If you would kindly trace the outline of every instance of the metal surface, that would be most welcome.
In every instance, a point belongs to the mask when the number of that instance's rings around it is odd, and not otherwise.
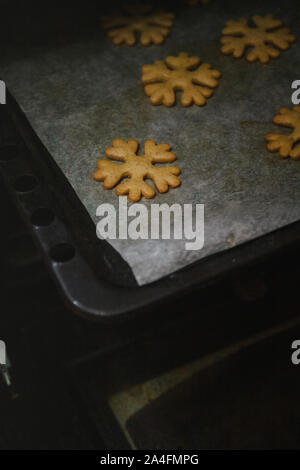
[[[145,310],[155,312],[154,307],[159,304],[209,282],[217,280],[233,271],[275,254],[279,251],[292,249],[300,242],[300,221],[282,229],[248,243],[209,257],[161,280],[141,287],[135,285],[132,273],[124,261],[108,244],[97,239],[95,235],[94,226],[86,211],[51,156],[43,146],[13,99],[9,95],[8,106],[10,117],[5,112],[1,120],[0,170],[5,184],[29,228],[33,234],[48,267],[70,307],[77,313],[93,320],[106,320],[123,319]],[[54,247],[65,242],[74,249],[71,257],[57,262],[50,256]],[[34,216],[42,207],[52,211],[53,219],[36,221]],[[21,190],[17,183],[25,175],[34,176],[35,184]],[[10,115],[14,121],[16,128],[12,125]],[[161,314],[161,309],[156,311]]]

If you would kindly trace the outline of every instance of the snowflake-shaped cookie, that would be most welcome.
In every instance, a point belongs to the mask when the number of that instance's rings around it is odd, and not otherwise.
[[[112,147],[107,148],[105,152],[107,157],[113,160],[117,160],[123,162],[123,164],[119,164],[103,159],[98,160],[98,169],[93,176],[96,181],[103,181],[103,188],[107,189],[111,189],[124,178],[128,178],[125,181],[117,185],[115,192],[118,196],[128,194],[128,199],[133,202],[139,201],[142,195],[146,198],[153,198],[155,194],[153,187],[144,180],[151,179],[160,193],[167,192],[169,187],[175,188],[180,185],[180,179],[177,177],[181,172],[179,167],[174,166],[159,167],[152,165],[156,163],[168,163],[173,162],[176,158],[175,154],[170,152],[171,146],[166,143],[156,145],[153,140],[146,140],[144,146],[144,156],[137,156],[138,144],[136,140],[132,139],[127,142],[122,139],[114,139],[112,143]]]
[[[157,61],[152,65],[145,65],[142,69],[142,81],[146,95],[150,97],[151,104],[156,105],[163,104],[169,107],[175,103],[175,90],[182,90],[181,102],[182,106],[190,106],[193,102],[200,107],[206,103],[206,98],[210,97],[214,91],[211,89],[217,87],[218,83],[217,79],[222,75],[219,71],[211,69],[210,64],[204,63],[200,65],[200,58],[196,56],[190,56],[186,53],[182,52],[177,56],[169,56],[165,59],[165,63],[162,61]]]
[[[279,155],[283,158],[291,157],[293,159],[300,159],[300,144],[297,142],[300,142],[300,106],[294,106],[292,110],[285,108],[281,108],[278,115],[273,118],[273,122],[280,125],[288,127],[293,128],[293,132],[288,135],[284,134],[278,134],[270,133],[265,136],[265,140],[268,142],[267,147],[271,152],[279,151]]]
[[[102,22],[104,29],[108,30],[108,36],[112,39],[113,43],[117,45],[125,43],[129,46],[135,45],[138,35],[141,44],[146,47],[152,43],[157,45],[162,43],[167,35],[168,35],[173,23],[174,14],[163,11],[164,10],[152,11],[151,5],[142,5],[128,6],[123,7],[126,14],[112,15],[102,17]]]
[[[278,57],[281,52],[277,49],[285,50],[289,48],[291,43],[295,41],[295,36],[291,34],[289,28],[278,28],[282,25],[282,21],[274,18],[271,14],[264,16],[257,15],[252,17],[255,27],[249,27],[247,18],[241,18],[238,20],[227,20],[226,27],[222,30],[223,36],[221,40],[222,45],[221,50],[224,54],[233,54],[233,57],[238,58],[242,57],[246,49],[251,45],[252,49],[246,53],[246,58],[250,63],[258,60],[262,63],[268,63],[270,59]],[[277,48],[271,46],[276,46]]]

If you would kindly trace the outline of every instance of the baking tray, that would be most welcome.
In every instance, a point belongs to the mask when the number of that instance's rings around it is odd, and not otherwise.
[[[286,182],[278,181],[278,176],[288,174],[291,191],[287,195],[283,190],[280,206],[286,213],[286,221],[295,220],[293,224],[286,224],[284,218],[277,221],[266,216],[266,206],[260,207],[261,218],[264,222],[266,235],[224,251],[221,246],[218,252],[156,281],[140,287],[127,263],[122,258],[108,243],[98,240],[95,235],[95,226],[82,202],[56,163],[33,130],[16,102],[9,95],[7,109],[16,129],[14,138],[6,138],[5,130],[2,152],[5,161],[0,165],[4,179],[43,251],[47,263],[70,305],[78,312],[94,318],[111,318],[122,317],[178,295],[204,283],[218,278],[233,269],[270,255],[285,247],[291,246],[299,240],[299,223],[296,216],[298,208],[295,203],[298,194],[297,177],[299,170],[296,162],[281,163],[275,155],[264,155],[272,169],[281,166],[281,172],[269,172],[264,180],[259,166],[252,170],[253,182],[253,191],[260,187],[254,183],[258,177],[272,188],[275,182],[280,190]],[[253,120],[253,110],[242,109],[244,120],[239,122],[243,138],[239,156],[247,162],[250,144],[271,125],[268,120],[271,107],[265,105],[261,112],[265,119],[261,121]],[[288,50],[289,57],[283,62],[285,73],[283,77],[272,82],[271,99],[279,105],[272,104],[273,114],[282,105],[288,104],[293,69],[289,62],[292,56]],[[240,82],[248,72],[253,79],[259,73],[265,86],[272,74],[263,66],[241,62],[239,77]],[[217,56],[217,45],[213,39],[205,47],[212,59],[213,67],[218,68],[217,60],[228,61],[228,70],[238,63],[231,58]],[[236,180],[228,178],[231,168],[230,163],[222,178],[223,167],[219,168],[219,179],[214,190],[221,192],[223,186],[234,186]],[[223,88],[224,117],[241,112],[241,106],[235,103],[230,106],[230,97]],[[283,12],[277,5],[275,13],[280,13],[295,26],[295,22],[289,9]],[[202,136],[208,150],[210,137],[209,129],[204,125]],[[254,97],[257,103],[264,101],[265,91],[258,86],[258,96]],[[256,7],[256,12],[261,14],[262,7],[251,2],[251,7],[246,6],[246,14]],[[225,2],[228,14],[232,16],[235,2]],[[168,47],[163,49],[167,56],[175,46],[170,36]],[[240,172],[241,161],[235,161],[236,171]],[[222,69],[226,82],[234,84]],[[202,114],[204,124],[207,117],[213,118],[211,114]],[[223,148],[226,156],[230,158],[230,149]],[[267,233],[277,225],[284,228]],[[178,106],[173,111],[178,116],[181,111]],[[202,169],[205,163],[202,146]],[[208,31],[203,31],[204,38],[208,36]],[[191,112],[195,115],[197,111],[194,106]],[[262,142],[261,153],[266,152]],[[190,51],[194,53],[192,42],[192,37]],[[183,134],[183,144],[187,145]],[[224,130],[230,132],[230,126]],[[212,105],[209,101],[207,110]],[[246,214],[247,204],[243,210]],[[13,131],[7,131],[10,136]]]
[[[107,242],[96,239],[94,225],[76,194],[51,156],[39,140],[13,98],[8,94],[8,103],[5,111],[1,107],[1,138],[0,157],[2,178],[33,235],[49,269],[69,306],[75,312],[93,320],[104,320],[125,319],[143,311],[154,311],[158,304],[173,299],[198,287],[218,280],[232,272],[286,250],[290,250],[299,244],[300,222],[295,223],[245,244],[210,257],[157,281],[142,287],[138,286],[129,267]],[[63,249],[53,257],[53,247],[64,244]]]

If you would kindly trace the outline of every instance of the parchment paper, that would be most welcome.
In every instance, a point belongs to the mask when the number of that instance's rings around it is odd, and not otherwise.
[[[300,30],[300,19],[290,1],[282,2],[284,8],[272,7],[273,2],[251,2],[249,7],[243,2],[214,2],[206,6],[188,7],[177,14],[171,34],[161,46],[141,47],[114,46],[99,26],[99,32],[84,36],[84,40],[61,46],[51,44],[17,53],[18,59],[0,58],[1,75],[26,114],[35,130],[74,188],[93,220],[97,222],[96,209],[99,204],[109,202],[118,207],[118,198],[113,191],[105,191],[92,177],[98,158],[104,157],[105,148],[110,146],[113,138],[137,139],[143,148],[143,140],[151,138],[158,143],[165,142],[171,144],[182,172],[180,187],[158,195],[152,201],[140,200],[148,207],[153,203],[205,203],[205,245],[201,251],[185,251],[184,241],[164,240],[115,240],[110,242],[131,267],[140,285],[155,280],[206,256],[232,247],[295,221],[300,218],[300,162],[282,159],[266,150],[264,135],[268,132],[283,132],[271,122],[281,106],[291,107],[291,82],[300,78],[300,49],[297,43],[267,65],[247,63],[245,59],[237,60],[220,53],[220,31],[228,19],[272,12],[297,34]],[[219,85],[205,107],[184,108],[179,104],[172,108],[152,107],[141,86],[141,66],[172,55],[177,55],[181,50],[197,56],[223,73]]]

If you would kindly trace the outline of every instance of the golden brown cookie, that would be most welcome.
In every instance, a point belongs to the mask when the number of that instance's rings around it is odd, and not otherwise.
[[[291,43],[295,41],[295,36],[291,34],[289,28],[280,28],[282,21],[274,18],[271,14],[264,16],[255,15],[252,19],[256,27],[249,27],[247,18],[241,18],[238,20],[227,20],[226,27],[222,30],[223,36],[221,40],[222,45],[221,50],[224,54],[232,54],[234,58],[239,58],[243,56],[246,49],[251,45],[252,49],[246,53],[246,58],[250,63],[258,60],[262,63],[268,63],[271,58],[277,58],[280,54],[279,50],[285,50],[289,48]]]
[[[98,170],[94,172],[93,178],[97,181],[103,181],[103,188],[107,189],[111,189],[124,178],[127,179],[116,186],[115,194],[122,195],[128,194],[128,199],[133,202],[139,201],[142,195],[146,198],[153,198],[155,194],[153,187],[144,180],[151,179],[160,193],[167,192],[169,187],[175,188],[180,185],[180,180],[177,176],[181,173],[179,166],[173,166],[159,167],[152,165],[156,163],[168,163],[173,162],[176,158],[175,154],[169,151],[171,148],[169,144],[164,143],[156,145],[153,140],[146,140],[144,147],[144,156],[137,156],[138,144],[136,140],[132,139],[127,142],[122,139],[114,139],[112,143],[112,147],[107,148],[105,152],[107,157],[113,160],[117,160],[123,162],[123,164],[117,164],[104,159],[98,160]]]
[[[162,104],[168,107],[174,105],[175,101],[175,90],[182,90],[181,102],[182,106],[189,106],[193,103],[199,106],[206,104],[206,98],[210,97],[214,91],[211,89],[217,87],[218,83],[217,79],[222,75],[219,71],[211,69],[210,64],[204,63],[200,65],[200,58],[196,56],[190,56],[186,53],[182,52],[177,56],[169,56],[165,59],[165,63],[162,61],[157,61],[152,65],[145,65],[142,69],[142,81],[146,95],[150,97],[151,104],[156,105]]]
[[[112,39],[113,43],[117,45],[125,43],[129,46],[135,45],[138,35],[140,43],[144,46],[147,46],[153,43],[157,45],[162,43],[167,35],[168,35],[173,24],[174,14],[166,12],[162,10],[154,11],[150,5],[137,5],[133,6],[128,6],[124,7],[125,14],[113,15],[102,17],[102,22],[104,29],[108,30],[108,36]]]
[[[283,158],[291,157],[293,159],[300,159],[300,144],[297,142],[300,142],[300,106],[294,106],[292,110],[285,108],[281,108],[278,115],[273,118],[273,123],[292,128],[293,130],[289,135],[283,134],[278,134],[270,133],[265,136],[265,140],[268,142],[267,147],[269,151],[274,152],[279,151],[279,155]]]

